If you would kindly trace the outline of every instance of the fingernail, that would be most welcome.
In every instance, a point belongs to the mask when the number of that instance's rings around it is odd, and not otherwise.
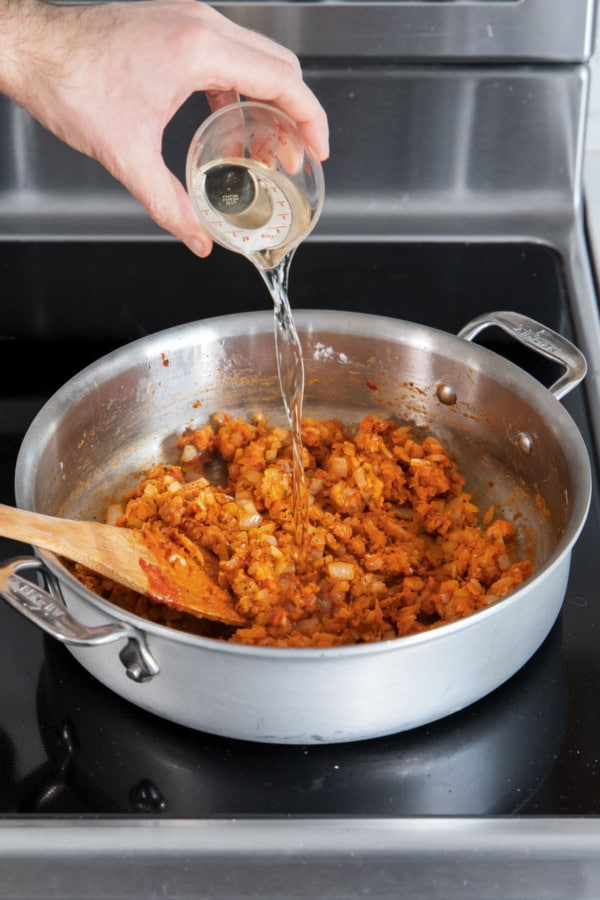
[[[210,254],[213,245],[208,245],[198,238],[187,238],[184,242],[189,249],[198,257],[205,258]]]
[[[321,162],[325,162],[329,157],[329,142],[319,142],[317,145],[310,148],[313,155],[317,157]]]

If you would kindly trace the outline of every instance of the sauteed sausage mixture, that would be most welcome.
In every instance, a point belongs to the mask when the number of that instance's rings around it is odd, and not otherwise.
[[[160,623],[247,644],[302,647],[319,647],[377,641],[424,631],[461,618],[500,599],[534,572],[530,559],[517,559],[515,524],[495,514],[493,505],[480,513],[465,486],[465,479],[445,447],[431,435],[418,440],[411,427],[368,415],[352,430],[336,420],[305,419],[302,426],[303,458],[309,501],[304,564],[299,566],[295,535],[290,432],[273,426],[261,415],[248,422],[221,413],[213,417],[210,425],[184,433],[178,442],[179,465],[156,465],[124,499],[122,505],[110,510],[109,518],[122,527],[157,530],[165,542],[200,559],[219,584],[230,591],[247,623],[238,629],[215,625],[131,592],[77,566],[76,573],[96,593],[136,613]],[[205,477],[219,458],[227,465],[226,484],[214,485]]]

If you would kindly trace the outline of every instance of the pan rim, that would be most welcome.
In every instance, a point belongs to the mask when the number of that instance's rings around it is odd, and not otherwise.
[[[550,404],[559,421],[569,428],[570,449],[576,457],[572,465],[577,471],[577,491],[570,521],[549,558],[515,591],[486,608],[459,620],[419,633],[371,643],[319,648],[264,647],[232,643],[179,631],[142,618],[102,599],[84,587],[52,554],[36,551],[59,579],[66,579],[79,596],[113,620],[129,622],[142,632],[164,638],[168,637],[213,651],[279,658],[313,660],[319,656],[330,657],[392,651],[437,639],[476,624],[483,617],[492,616],[500,605],[504,608],[517,602],[533,583],[560,566],[573,547],[585,523],[591,502],[591,463],[582,435],[566,408],[536,379],[518,366],[486,348],[439,329],[400,319],[351,311],[306,309],[295,311],[294,316],[300,334],[311,332],[314,319],[318,317],[319,331],[356,334],[358,328],[361,337],[381,336],[381,327],[392,326],[402,344],[429,345],[437,338],[454,343],[463,350],[463,360],[468,367],[470,359],[498,362],[532,394]],[[229,336],[256,334],[272,330],[273,312],[265,310],[199,320],[160,331],[119,347],[87,366],[62,385],[43,406],[28,428],[18,453],[15,475],[15,490],[17,505],[32,510],[32,496],[28,495],[29,445],[36,444],[35,432],[46,433],[49,426],[71,402],[75,390],[79,399],[87,385],[94,386],[98,372],[108,367],[130,365],[131,350],[142,349],[143,362],[149,365],[164,353],[165,344],[171,342],[173,347],[189,343],[191,334],[205,341],[222,340],[221,331],[225,325]]]

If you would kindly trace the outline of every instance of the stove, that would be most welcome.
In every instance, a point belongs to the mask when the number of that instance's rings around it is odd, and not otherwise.
[[[66,650],[5,604],[0,604],[0,897],[389,898],[393,897],[592,898],[600,891],[600,582],[598,468],[600,445],[600,333],[595,276],[587,240],[581,172],[593,3],[572,0],[567,23],[557,3],[554,27],[536,0],[450,3],[222,4],[223,11],[296,47],[305,58],[306,74],[331,115],[332,155],[325,168],[327,199],[320,226],[295,255],[289,284],[292,307],[358,310],[406,319],[454,333],[474,317],[489,311],[514,308],[573,339],[588,358],[588,377],[563,401],[584,436],[592,461],[593,493],[589,517],[576,545],[562,613],[540,650],[508,683],[461,712],[411,732],[343,745],[282,747],[222,739],[171,724],[127,703],[94,680]],[[203,261],[155,230],[129,198],[90,161],[75,157],[9,104],[0,101],[0,123],[12,138],[0,188],[0,267],[3,301],[0,307],[0,501],[12,504],[15,459],[24,432],[44,401],[73,374],[115,347],[182,322],[269,306],[263,282],[248,262],[219,248]],[[184,147],[205,111],[196,97],[182,108],[165,135],[165,157],[181,175]],[[557,378],[555,366],[488,331],[486,342],[549,385]],[[30,553],[30,548],[0,538],[0,559]],[[351,23],[370,22],[360,42]],[[465,26],[471,40],[456,37]]]
[[[41,633],[5,604],[0,606],[3,653],[0,659],[0,763],[2,774],[0,830],[33,822],[61,828],[74,821],[122,829],[124,823],[201,823],[208,829],[230,822],[261,823],[356,821],[404,823],[430,816],[448,822],[494,817],[539,820],[549,816],[588,817],[600,812],[600,791],[596,786],[600,756],[600,727],[596,722],[600,664],[596,648],[600,606],[595,602],[600,566],[595,550],[600,508],[595,492],[590,515],[573,553],[572,570],[562,615],[539,651],[507,684],[466,710],[413,732],[345,745],[280,747],[226,740],[172,725],[127,703],[87,674],[61,645]],[[0,354],[1,413],[0,500],[14,503],[12,480],[20,440],[36,410],[71,375],[118,344],[189,319],[266,306],[262,281],[243,259],[216,248],[210,260],[198,261],[176,243],[68,242],[5,242],[0,248],[4,287],[19,312]],[[301,247],[293,264],[290,291],[296,307],[352,308],[411,319],[454,332],[479,313],[506,305],[532,316],[544,312],[544,323],[574,339],[575,332],[564,260],[553,247],[526,242],[326,242]],[[555,366],[499,338],[493,346],[549,385],[556,378]],[[593,455],[594,433],[584,388],[580,386],[565,401]],[[220,286],[218,310],[198,303],[198,283],[203,279]],[[1,539],[0,555],[3,559],[30,552],[30,548]],[[115,315],[102,325],[102,303],[110,303]],[[97,309],[98,322],[85,321]],[[30,288],[33,271],[39,290]]]

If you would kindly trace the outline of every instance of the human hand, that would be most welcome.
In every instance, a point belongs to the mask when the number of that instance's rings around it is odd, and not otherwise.
[[[262,35],[236,25],[214,9],[196,0],[143,0],[79,6],[56,6],[37,0],[0,0],[0,90],[30,112],[40,123],[73,148],[97,160],[134,195],[157,224],[181,240],[198,256],[208,256],[213,241],[198,221],[184,187],[165,165],[162,155],[162,134],[170,119],[194,91],[205,91],[212,110],[243,96],[272,103],[296,120],[305,140],[321,160],[328,156],[328,129],[325,111],[304,81],[297,57],[290,51]]]

